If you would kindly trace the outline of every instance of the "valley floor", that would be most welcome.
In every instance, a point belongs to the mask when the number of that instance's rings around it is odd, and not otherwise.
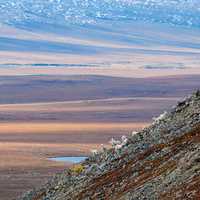
[[[157,116],[162,112],[171,108],[179,99],[188,94],[194,89],[199,87],[199,76],[188,76],[142,79],[120,78],[92,76],[75,76],[71,77],[61,76],[22,76],[20,77],[0,77],[0,91],[1,95],[0,116],[0,195],[0,199],[5,200],[14,199],[26,191],[39,186],[48,180],[53,174],[61,171],[70,165],[70,163],[59,163],[47,160],[49,157],[60,156],[86,156],[90,154],[92,149],[97,149],[101,148],[102,144],[106,147],[110,146],[108,142],[111,138],[119,138],[123,135],[129,135],[132,131],[139,130],[148,125],[152,120],[152,116]]]

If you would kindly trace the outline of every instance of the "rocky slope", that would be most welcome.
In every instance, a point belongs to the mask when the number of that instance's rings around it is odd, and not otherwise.
[[[27,200],[69,200],[110,199],[129,200],[150,199],[154,200],[159,199],[165,200],[166,199],[200,199],[200,92],[198,91],[180,103],[169,112],[162,114],[159,118],[155,119],[152,125],[138,133],[134,133],[128,138],[123,137],[121,142],[112,140],[113,148],[109,149],[104,149],[100,152],[96,153],[80,164],[66,170],[63,174],[57,175],[52,180],[39,190],[33,190],[20,199]]]

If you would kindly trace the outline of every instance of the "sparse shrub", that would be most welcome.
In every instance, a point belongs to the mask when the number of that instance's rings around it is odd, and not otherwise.
[[[98,154],[98,151],[96,149],[92,149],[91,151],[92,155],[94,155]]]
[[[126,136],[122,136],[121,138],[122,142],[121,141],[122,146],[126,144],[128,142],[128,138]]]
[[[121,141],[117,140],[116,140],[112,138],[109,143],[110,143],[115,150],[119,150],[120,149],[125,145],[126,145],[126,144],[128,140],[129,139],[125,136],[122,136]]]
[[[83,172],[84,168],[84,166],[80,164],[79,164],[77,165],[76,165],[71,168],[72,172],[79,174]]]
[[[154,120],[153,124],[157,123],[158,122],[159,122],[165,118],[168,113],[165,111],[165,112],[156,118],[153,118],[153,122]]]
[[[114,146],[114,149],[117,150],[121,149],[123,145],[122,144],[118,144]]]
[[[113,137],[109,142],[113,147],[117,145],[120,145],[122,143],[118,140],[115,140]]]
[[[137,131],[133,131],[132,134],[132,136],[136,135],[138,132]]]

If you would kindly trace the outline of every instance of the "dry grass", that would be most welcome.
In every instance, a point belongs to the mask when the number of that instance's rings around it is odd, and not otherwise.
[[[124,130],[124,133],[126,130],[130,130],[141,129],[139,128],[144,127],[149,123],[69,123],[65,122],[61,123],[53,123],[49,122],[45,123],[31,123],[27,122],[17,123],[11,123],[7,122],[9,123],[0,123],[0,134],[16,133],[29,134],[39,134],[46,133],[51,134],[49,133],[55,134],[55,132],[64,134],[70,131],[76,132],[83,133],[87,131],[89,133],[96,132],[97,130],[101,130],[101,132],[106,131],[110,131],[114,132],[116,130]]]

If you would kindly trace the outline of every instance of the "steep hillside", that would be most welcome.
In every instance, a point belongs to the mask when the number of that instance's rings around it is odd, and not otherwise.
[[[55,200],[110,199],[131,199],[135,200],[142,199],[200,199],[200,93],[198,90],[190,97],[181,102],[168,113],[166,112],[156,119],[151,126],[138,133],[134,133],[128,138],[122,137],[122,142],[112,140],[113,148],[109,149],[102,149],[101,152],[95,153],[82,163],[66,170],[63,174],[57,175],[48,183],[40,189],[28,193],[21,199],[26,200]]]

